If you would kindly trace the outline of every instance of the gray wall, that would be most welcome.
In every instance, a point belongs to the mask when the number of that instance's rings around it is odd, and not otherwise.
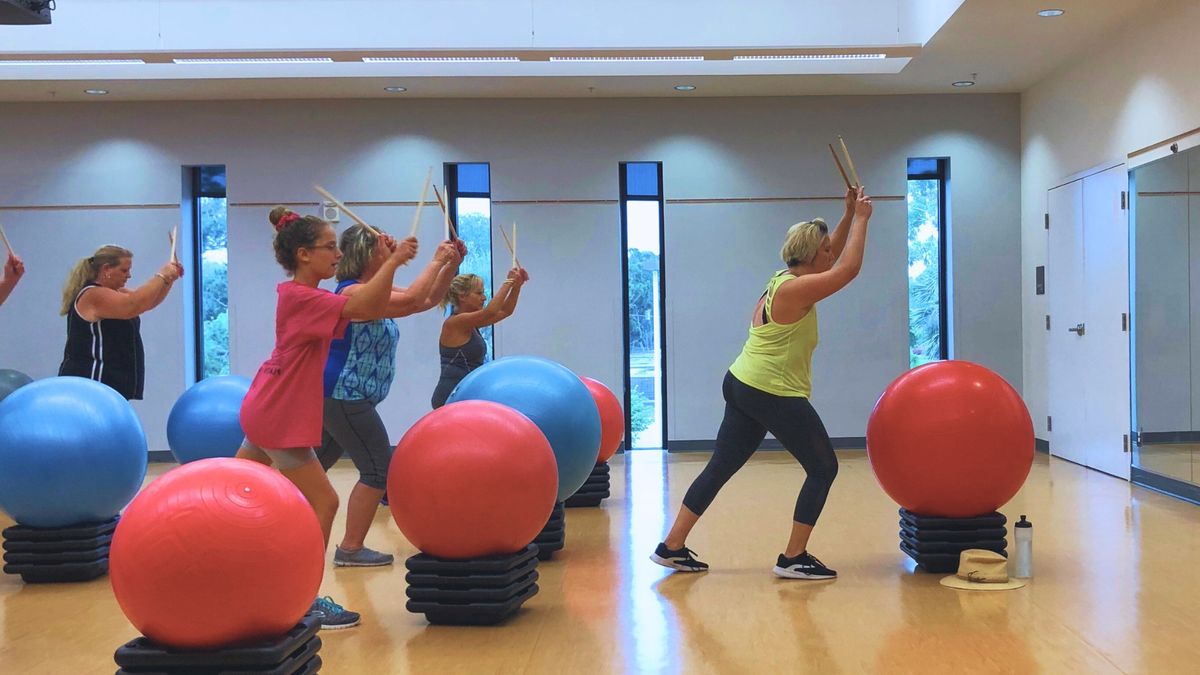
[[[271,256],[265,205],[276,203],[316,204],[310,185],[319,182],[346,201],[383,202],[415,200],[427,166],[447,161],[490,161],[496,201],[567,201],[494,205],[496,222],[521,222],[521,258],[532,274],[516,316],[497,329],[497,354],[541,353],[621,390],[621,296],[617,162],[636,160],[664,161],[670,440],[712,439],[722,414],[718,382],[744,339],[750,309],[777,260],[778,245],[788,224],[819,215],[834,222],[840,212],[840,184],[824,144],[844,134],[868,189],[881,197],[905,195],[906,157],[950,156],[955,354],[990,366],[1021,387],[1018,98],[1005,95],[743,99],[355,101],[27,104],[0,107],[0,216],[29,268],[28,277],[0,312],[0,367],[14,365],[37,377],[53,374],[61,356],[63,321],[55,312],[58,290],[69,262],[112,240],[137,251],[134,283],[146,278],[166,254],[165,233],[179,218],[180,165],[226,164],[230,209],[231,348],[234,372],[251,376],[272,347],[274,286],[283,278]],[[849,289],[821,305],[822,345],[817,353],[814,400],[833,436],[863,436],[870,407],[886,383],[907,368],[905,210],[902,201],[879,201],[863,273]],[[138,405],[153,449],[165,449],[165,414],[186,383],[183,308],[178,292],[142,322],[150,358],[147,402]],[[397,383],[382,410],[395,438],[424,412],[436,377],[437,315],[403,319]],[[368,221],[406,232],[413,208],[386,205],[356,208]],[[422,227],[425,261],[441,228],[435,212],[426,209]],[[682,204],[670,200],[787,197],[812,200]],[[508,263],[498,236],[494,244],[497,271]],[[397,277],[404,284],[416,271],[406,268]]]

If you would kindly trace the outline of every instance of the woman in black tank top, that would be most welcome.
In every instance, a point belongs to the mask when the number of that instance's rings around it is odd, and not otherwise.
[[[125,248],[107,244],[74,266],[64,286],[61,313],[67,317],[67,340],[58,375],[84,377],[108,385],[130,400],[142,399],[144,386],[144,352],[140,332],[140,315],[157,306],[166,298],[172,285],[183,273],[182,265],[174,261],[166,263],[150,280],[132,291],[124,288],[131,275],[133,254]]]
[[[483,364],[486,359],[486,344],[479,329],[496,323],[512,315],[515,310],[522,286],[530,278],[524,268],[514,267],[490,302],[485,303],[482,277],[472,274],[459,275],[453,279],[442,306],[450,306],[452,311],[443,324],[439,341],[441,364],[441,375],[431,398],[431,406],[436,409],[442,406],[460,381],[469,373]]]

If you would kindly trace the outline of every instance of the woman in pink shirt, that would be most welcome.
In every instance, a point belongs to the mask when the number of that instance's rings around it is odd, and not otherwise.
[[[384,240],[391,252],[380,270],[353,295],[338,295],[317,287],[321,281],[333,277],[341,255],[333,226],[316,216],[301,216],[280,205],[271,210],[269,219],[275,229],[274,248],[276,259],[292,279],[277,285],[276,342],[272,355],[260,368],[243,403],[240,419],[247,438],[236,456],[274,466],[300,489],[316,512],[327,546],[339,499],[312,449],[321,444],[323,415],[323,372],[332,339],[342,336],[351,320],[374,320],[386,317],[395,270],[417,254],[417,240],[412,237],[399,243],[387,236]],[[315,600],[311,611],[320,617],[323,629],[349,628],[359,623],[359,614],[346,610],[327,597]]]

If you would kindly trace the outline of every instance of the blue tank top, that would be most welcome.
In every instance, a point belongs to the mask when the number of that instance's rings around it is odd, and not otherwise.
[[[378,405],[387,396],[394,378],[399,329],[395,321],[390,318],[371,321],[350,323],[343,338],[332,340],[324,374],[324,397],[341,400],[360,401],[365,400]],[[334,292],[340,294],[342,290],[360,282],[353,279],[339,282]]]

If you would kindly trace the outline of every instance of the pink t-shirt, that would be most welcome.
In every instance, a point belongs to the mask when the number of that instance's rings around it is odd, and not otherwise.
[[[342,337],[349,323],[341,314],[349,297],[290,281],[277,286],[276,343],[272,355],[259,369],[241,407],[240,421],[247,438],[262,449],[280,449],[319,446],[321,442],[323,414],[323,372],[332,339]]]

